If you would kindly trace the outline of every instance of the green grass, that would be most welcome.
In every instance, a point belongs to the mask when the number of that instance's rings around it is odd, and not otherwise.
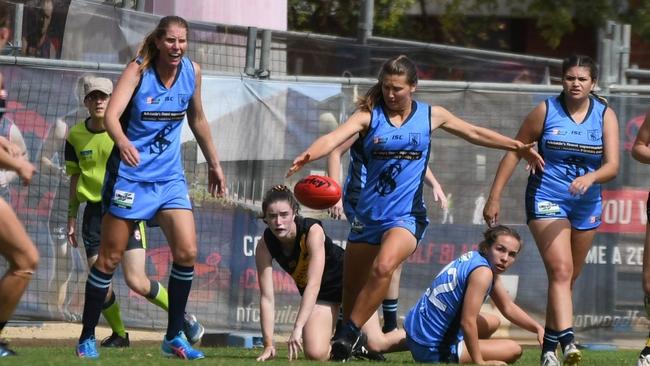
[[[143,366],[173,365],[186,364],[178,360],[164,358],[160,355],[158,347],[150,346],[138,346],[128,349],[101,349],[101,358],[95,361],[77,359],[74,355],[74,347],[14,347],[20,356],[0,359],[0,366],[11,365],[21,366],[28,365],[39,366],[43,365],[62,366],[87,365],[98,366],[110,365]],[[197,365],[226,365],[230,366],[251,365],[261,350],[257,349],[250,350],[239,348],[201,348],[206,354],[207,359],[191,362]],[[637,351],[631,350],[624,351],[583,351],[583,361],[580,366],[602,365],[607,366],[632,366],[636,364]],[[526,349],[523,356],[515,365],[529,366],[539,366],[539,352],[536,348]],[[383,365],[394,365],[406,363],[414,363],[409,352],[403,352],[387,355],[388,361]],[[286,363],[286,350],[280,350],[279,358],[266,362],[271,364]],[[314,364],[314,362],[300,360],[291,364],[293,365]],[[352,363],[358,364],[369,363],[366,361],[356,361]]]

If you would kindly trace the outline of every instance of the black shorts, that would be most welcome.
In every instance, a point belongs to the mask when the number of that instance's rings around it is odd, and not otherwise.
[[[82,236],[84,243],[87,258],[90,258],[98,254],[100,244],[102,213],[102,206],[101,202],[88,202],[84,210],[82,226]],[[146,249],[146,239],[144,227],[144,222],[140,221],[139,220],[133,234],[129,239],[126,250],[139,249]]]

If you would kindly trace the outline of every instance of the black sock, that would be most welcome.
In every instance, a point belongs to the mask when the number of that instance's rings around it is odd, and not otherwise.
[[[155,299],[158,294],[159,290],[159,283],[156,281],[154,281],[150,280],[150,289],[149,293],[144,296],[149,299]]]
[[[115,293],[112,290],[109,300],[102,305],[102,310],[104,310],[110,307],[115,303],[116,299]]]
[[[185,309],[192,283],[194,271],[194,266],[183,266],[173,262],[169,280],[168,290],[169,298],[168,325],[165,339],[170,340],[176,336],[182,330],[183,326]]]
[[[384,323],[382,329],[383,332],[386,333],[391,331],[397,328],[397,317],[398,299],[385,299],[382,304],[383,315],[383,319]]]
[[[566,329],[559,332],[558,337],[562,350],[569,344],[574,342],[574,331],[572,327],[570,327]]]
[[[87,280],[85,290],[85,299],[82,320],[83,328],[79,340],[80,343],[94,336],[96,327],[101,313],[102,307],[110,286],[112,275],[100,271],[93,266],[90,270]]]
[[[547,327],[546,326],[543,342],[542,353],[551,352],[555,353],[557,347],[559,335],[559,332],[556,331]]]

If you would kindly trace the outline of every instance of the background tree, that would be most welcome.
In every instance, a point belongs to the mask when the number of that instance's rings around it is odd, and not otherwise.
[[[509,48],[508,24],[522,19],[533,19],[537,30],[550,48],[556,48],[565,36],[569,35],[579,26],[597,29],[603,26],[608,19],[616,20],[632,24],[632,30],[643,39],[650,40],[650,0],[509,0],[505,1],[493,0],[447,0],[444,13],[438,16],[426,13],[426,0],[376,0],[373,35],[461,45],[465,46],[487,46],[491,48]],[[356,36],[360,11],[363,1],[315,0],[288,0],[288,18],[289,28],[293,30],[307,31],[352,37]],[[407,17],[406,10],[415,5],[421,8],[421,15],[415,19]],[[510,7],[510,17],[500,17],[496,15],[500,3]]]

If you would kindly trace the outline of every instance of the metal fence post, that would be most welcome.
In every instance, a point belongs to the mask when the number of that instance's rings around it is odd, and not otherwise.
[[[622,26],[621,39],[620,54],[619,77],[619,82],[622,84],[627,84],[626,70],[629,68],[630,61],[631,39],[631,24],[625,24]]]
[[[262,32],[262,39],[260,59],[260,66],[255,75],[259,78],[268,78],[270,75],[270,57],[272,37],[272,31],[265,28]]]
[[[14,19],[13,30],[13,34],[12,55],[18,55],[21,53],[22,45],[22,34],[23,22],[24,8],[24,4],[16,3],[15,6]]]
[[[255,57],[257,37],[257,27],[248,27],[247,41],[246,46],[246,59],[244,72],[246,75],[253,76],[255,75],[256,68],[255,67]]]

